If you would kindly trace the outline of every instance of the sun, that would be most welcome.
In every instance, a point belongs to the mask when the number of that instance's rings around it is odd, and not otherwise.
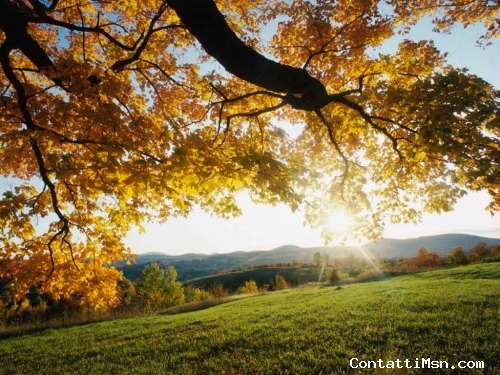
[[[336,209],[324,214],[322,218],[322,225],[321,234],[325,240],[325,243],[333,245],[355,245],[359,243],[360,239],[356,234],[360,227],[360,224],[356,217],[341,209]]]
[[[338,232],[346,234],[351,229],[353,224],[352,220],[349,215],[344,212],[340,211],[336,211],[329,214],[327,218],[327,225],[332,229]]]

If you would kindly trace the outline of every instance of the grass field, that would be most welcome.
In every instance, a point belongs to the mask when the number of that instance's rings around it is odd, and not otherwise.
[[[5,338],[0,341],[0,374],[320,374],[500,374],[500,262],[393,278],[384,281],[343,286],[340,290],[335,287],[293,290],[252,297],[189,313],[119,320],[58,329],[51,329],[18,337]],[[399,360],[422,358],[447,361],[451,366],[462,360],[485,361],[485,370],[417,369],[371,370],[351,369],[348,364],[351,357],[367,360]]]

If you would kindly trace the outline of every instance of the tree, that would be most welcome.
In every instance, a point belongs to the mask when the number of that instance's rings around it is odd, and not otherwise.
[[[336,285],[340,281],[340,277],[337,271],[333,268],[326,270],[326,276],[325,278],[327,283],[331,284],[332,285]]]
[[[322,263],[324,267],[328,267],[330,265],[331,259],[330,261],[330,257],[327,253],[323,253],[322,258]]]
[[[165,280],[163,289],[164,297],[164,307],[169,307],[179,305],[184,303],[184,293],[182,287],[182,283],[177,281],[177,273],[173,266],[169,266],[165,271]]]
[[[466,255],[464,251],[463,247],[455,247],[452,251],[448,256],[451,261],[453,265],[464,265],[468,264],[467,256]]]
[[[271,289],[275,291],[286,289],[288,288],[288,286],[284,277],[284,276],[277,274],[274,281],[272,282]]]
[[[318,227],[329,213],[341,208],[353,218],[355,234],[369,238],[380,237],[385,219],[397,222],[418,221],[421,209],[431,212],[449,211],[466,190],[487,190],[493,199],[488,208],[493,211],[500,209],[499,137],[498,92],[482,79],[447,65],[445,56],[429,41],[403,41],[395,54],[375,55],[374,48],[426,15],[436,18],[435,28],[445,31],[458,22],[465,26],[480,22],[488,27],[481,43],[499,34],[498,5],[484,0],[461,2],[452,0],[374,1],[248,1],[181,0],[94,2],[71,0],[0,0],[0,161],[0,175],[14,179],[0,201],[0,276],[7,281],[10,293],[19,300],[32,285],[53,296],[69,296],[78,291],[90,305],[108,306],[119,302],[115,285],[122,276],[112,265],[133,257],[122,241],[130,229],[146,220],[164,221],[173,216],[185,216],[196,206],[225,218],[241,213],[234,198],[239,191],[247,191],[256,202],[288,204],[292,210],[304,209],[307,223]],[[278,28],[271,39],[260,31],[265,23]],[[334,234],[325,229],[324,238],[329,241]]]
[[[243,285],[239,288],[238,289],[238,294],[252,294],[257,293],[259,289],[255,281],[253,280],[248,280],[250,281],[245,281],[244,285]]]
[[[313,256],[313,261],[316,266],[321,267],[327,267],[330,263],[330,256],[326,253],[320,254],[322,253],[316,252]]]
[[[500,245],[496,244],[490,244],[489,247],[489,260],[492,261],[500,261]]]
[[[143,306],[152,310],[157,310],[181,304],[184,302],[184,294],[181,283],[176,281],[177,273],[173,267],[171,266],[164,270],[157,263],[153,263],[146,266],[143,271],[137,289],[137,293],[141,300]]]
[[[429,252],[425,247],[421,247],[418,251],[416,259],[416,263],[419,268],[433,268],[438,267],[442,265],[442,260],[440,256],[435,252]]]
[[[136,301],[137,292],[134,283],[128,279],[124,278],[119,282],[118,282],[117,286],[119,293],[120,302],[120,306],[124,308],[128,308],[132,306]]]
[[[225,297],[229,294],[227,290],[225,289],[223,284],[221,282],[217,282],[211,286],[209,290],[209,292],[212,298],[220,299]]]
[[[321,267],[321,266],[323,262],[323,258],[320,252],[315,252],[313,256],[313,261],[316,266]]]
[[[210,294],[206,291],[199,288],[197,288],[190,284],[187,284],[183,289],[185,298],[185,302],[189,303],[190,302],[195,302],[202,301],[206,300],[210,298]]]
[[[490,249],[487,243],[483,242],[480,242],[474,246],[470,252],[468,256],[468,259],[470,263],[476,263],[484,261],[488,256],[490,253]]]
[[[424,247],[420,247],[418,250],[416,260],[419,266],[424,267],[426,266],[426,264],[429,253],[428,249]]]

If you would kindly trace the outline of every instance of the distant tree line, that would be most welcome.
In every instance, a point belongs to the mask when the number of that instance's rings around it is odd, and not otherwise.
[[[480,242],[473,247],[468,253],[461,247],[455,247],[448,255],[441,257],[435,252],[430,251],[424,247],[420,247],[415,258],[405,258],[394,261],[385,261],[383,264],[383,269],[406,272],[411,272],[434,269],[444,267],[457,266],[477,263],[490,262],[496,262],[500,261],[500,245],[496,244],[488,244],[485,242]]]

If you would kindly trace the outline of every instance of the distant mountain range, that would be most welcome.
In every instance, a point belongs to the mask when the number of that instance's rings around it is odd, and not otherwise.
[[[467,251],[480,242],[485,242],[489,244],[500,244],[500,238],[490,238],[464,234],[445,234],[407,239],[383,239],[358,246],[329,246],[305,248],[293,245],[286,245],[271,250],[249,251],[239,251],[222,254],[204,254],[192,253],[180,255],[170,255],[159,252],[151,252],[138,255],[136,264],[122,268],[126,277],[133,280],[139,278],[145,265],[154,262],[159,262],[165,265],[173,265],[177,271],[179,280],[184,281],[208,275],[224,269],[232,269],[254,265],[285,263],[290,263],[295,260],[302,263],[312,262],[314,252],[328,253],[331,259],[344,257],[353,254],[361,258],[374,258],[379,257],[389,259],[394,259],[408,257],[414,257],[420,247],[425,247],[430,251],[434,251],[443,256],[452,251],[454,247],[461,246]]]

